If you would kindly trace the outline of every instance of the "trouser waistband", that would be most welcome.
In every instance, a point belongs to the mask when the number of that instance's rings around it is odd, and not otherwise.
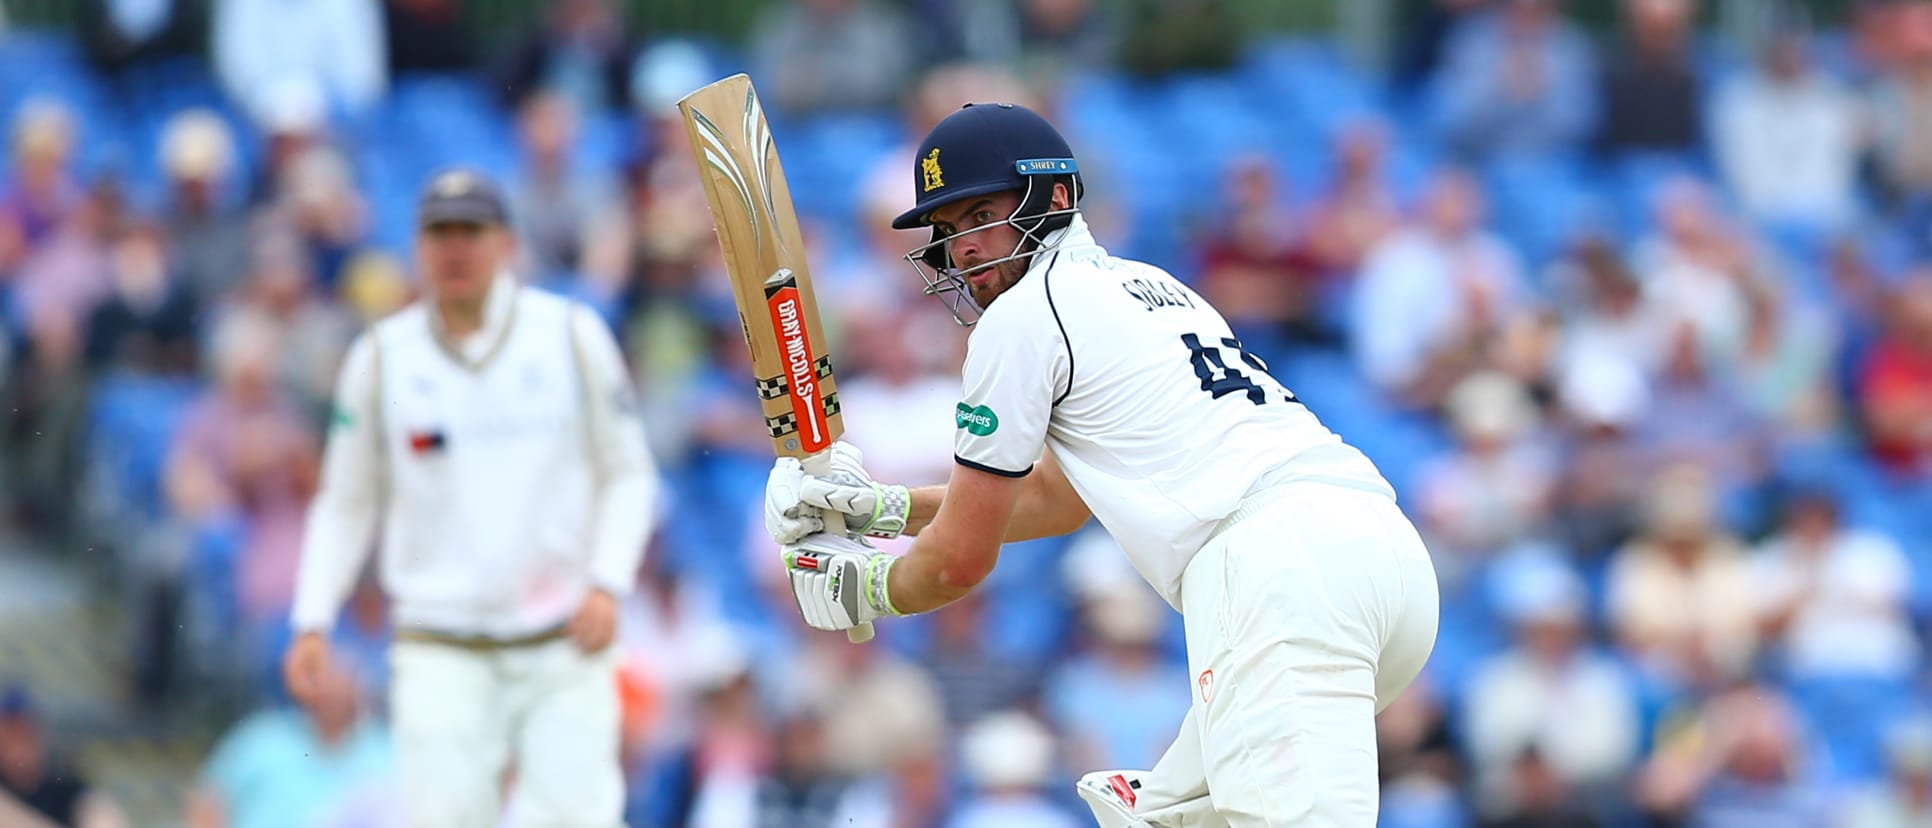
[[[540,631],[519,636],[501,637],[461,634],[417,628],[404,628],[397,631],[394,638],[398,642],[419,643],[453,647],[474,652],[493,652],[534,647],[560,640],[567,636],[564,623]]]

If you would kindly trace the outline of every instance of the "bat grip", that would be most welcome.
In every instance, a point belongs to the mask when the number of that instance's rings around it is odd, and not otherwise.
[[[831,452],[829,449],[805,458],[802,462],[805,472],[815,475],[828,475],[832,472],[831,463]],[[822,514],[825,532],[843,535],[848,532],[844,514],[831,510],[825,510]],[[872,639],[875,631],[872,623],[869,621],[847,630],[848,640],[854,644],[862,644]]]

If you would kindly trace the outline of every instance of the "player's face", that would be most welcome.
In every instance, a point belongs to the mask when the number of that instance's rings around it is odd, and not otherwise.
[[[1020,192],[1008,191],[970,199],[934,210],[932,220],[939,233],[948,237],[947,250],[954,267],[960,270],[974,299],[981,308],[989,307],[993,299],[1014,285],[1025,273],[1029,263],[1025,259],[1003,262],[996,266],[974,271],[987,263],[1013,255],[1022,240],[1021,230],[1004,221],[1014,213],[1020,202]]]
[[[443,223],[424,228],[419,235],[417,247],[419,269],[429,288],[439,301],[463,303],[480,302],[487,292],[494,277],[507,263],[512,247],[509,231],[498,225],[462,223]]]

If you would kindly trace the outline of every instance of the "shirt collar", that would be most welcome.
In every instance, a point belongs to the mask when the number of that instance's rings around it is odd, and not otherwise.
[[[1053,253],[1068,252],[1082,248],[1094,248],[1098,246],[1082,215],[1074,212],[1066,226],[1047,235],[1041,246],[1042,254],[1033,256],[1029,263],[1028,274],[1044,269],[1050,265],[1054,258]]]
[[[431,314],[438,338],[447,350],[460,361],[472,367],[480,367],[498,350],[505,339],[514,320],[518,287],[513,276],[506,272],[500,272],[492,281],[485,298],[482,324],[479,329],[459,342],[452,340],[444,331],[440,314]]]

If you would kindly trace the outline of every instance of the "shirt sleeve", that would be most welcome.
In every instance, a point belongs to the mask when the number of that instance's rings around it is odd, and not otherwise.
[[[298,632],[329,631],[371,549],[383,491],[382,436],[378,418],[379,366],[373,332],[359,337],[351,347],[340,372],[325,449],[319,487],[306,521],[291,622]]]
[[[1004,300],[1018,305],[990,308],[977,324],[970,339],[963,371],[964,396],[955,411],[955,459],[961,465],[1005,477],[1024,477],[1043,453],[1052,408],[1070,389],[1072,356],[1046,284],[1039,295],[1010,296]],[[1047,279],[1051,271],[1036,278]]]
[[[586,388],[587,424],[598,484],[595,509],[590,575],[595,584],[617,596],[629,595],[653,527],[659,483],[655,463],[647,447],[646,434],[635,395],[618,346],[606,327],[592,314],[581,308],[572,308],[571,323]]]

